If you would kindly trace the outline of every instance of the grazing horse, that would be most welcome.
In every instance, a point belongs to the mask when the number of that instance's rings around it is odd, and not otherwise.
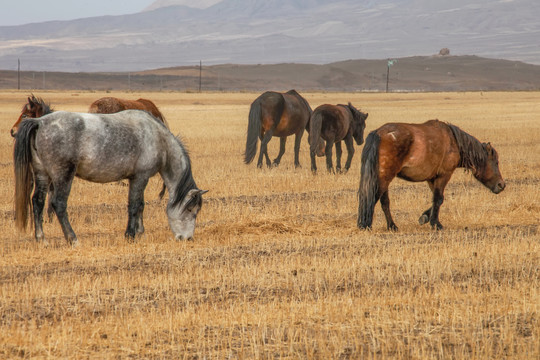
[[[332,148],[335,142],[336,150],[336,170],[341,173],[341,157],[342,153],[341,142],[343,140],[347,148],[348,154],[345,166],[345,173],[349,170],[353,156],[355,151],[353,141],[353,137],[358,146],[364,142],[364,136],[365,122],[369,114],[358,111],[349,101],[348,105],[333,105],[327,104],[321,105],[314,110],[310,119],[310,145],[311,167],[314,174],[317,170],[315,158],[315,153],[317,150],[317,142],[312,139],[323,138],[326,142],[326,146],[325,151],[327,168],[329,172],[334,172],[332,161]]]
[[[21,122],[22,121],[27,118],[36,118],[50,113],[54,111],[52,107],[41,98],[35,97],[32,93],[28,98],[26,103],[22,108],[21,113],[17,120],[13,125],[10,131],[12,137],[15,137]]]
[[[278,156],[273,161],[273,166],[278,166],[285,151],[286,138],[291,135],[295,134],[294,159],[295,167],[299,167],[299,152],[302,137],[305,129],[308,129],[309,121],[312,110],[307,101],[294,90],[283,93],[268,91],[259,96],[251,105],[250,109],[244,162],[247,164],[251,163],[255,156],[256,152],[258,137],[261,141],[260,150],[257,166],[261,169],[264,155],[268,167],[272,166],[267,150],[267,145],[273,136],[280,137],[280,148]]]
[[[497,151],[488,143],[482,143],[456,126],[436,120],[431,120],[421,124],[389,123],[369,133],[362,152],[361,167],[361,177],[359,191],[359,204],[357,224],[359,228],[371,228],[375,204],[380,199],[389,230],[398,230],[391,216],[389,204],[388,187],[393,178],[397,176],[403,179],[416,182],[427,181],[433,195],[432,206],[421,215],[419,222],[422,226],[429,221],[432,227],[438,230],[444,228],[439,221],[439,209],[444,199],[444,190],[455,169],[459,167],[470,170],[476,179],[496,194],[504,190],[505,184],[499,171]]]
[[[168,124],[165,119],[165,118],[154,103],[150,100],[142,98],[135,100],[129,100],[112,97],[103,97],[93,102],[90,106],[88,112],[91,113],[95,113],[110,114],[130,109],[143,110],[149,112],[156,118],[160,120],[169,128]]]
[[[128,210],[128,222],[125,236],[130,239],[143,232],[144,190],[151,176],[159,172],[169,192],[167,211],[169,226],[177,239],[192,239],[195,227],[196,216],[202,205],[202,195],[206,192],[198,189],[192,175],[190,159],[180,140],[176,137],[159,121],[147,112],[135,110],[129,110],[114,114],[90,114],[63,112],[55,112],[36,119],[27,119],[22,122],[15,138],[14,153],[15,181],[15,217],[17,229],[23,230],[26,226],[31,208],[34,222],[36,241],[44,240],[42,224],[45,195],[51,183],[53,189],[51,202],[61,226],[66,240],[73,245],[77,245],[77,238],[68,220],[67,202],[74,176],[93,182],[104,183],[128,179],[129,183]]]
[[[165,118],[154,103],[150,100],[142,98],[135,100],[129,100],[112,97],[102,97],[91,104],[87,113],[92,113],[111,114],[130,109],[147,111],[162,122],[169,130],[170,128]],[[159,194],[159,198],[163,199],[166,189],[165,183],[163,184],[162,189]]]

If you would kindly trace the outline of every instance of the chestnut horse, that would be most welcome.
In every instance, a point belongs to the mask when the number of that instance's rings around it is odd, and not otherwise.
[[[12,127],[10,131],[12,137],[16,137],[15,136],[18,130],[20,124],[23,119],[28,118],[37,118],[50,113],[54,111],[49,104],[45,102],[42,98],[36,97],[32,94],[28,97],[26,104],[22,107],[21,113],[17,120]]]
[[[291,135],[295,134],[294,159],[295,167],[299,167],[299,151],[302,137],[305,129],[309,130],[309,121],[312,111],[310,106],[307,101],[294,90],[283,93],[268,91],[259,96],[251,105],[250,109],[244,162],[247,164],[251,163],[256,154],[258,138],[261,139],[260,151],[257,166],[262,168],[263,154],[266,159],[266,163],[268,167],[272,166],[267,150],[267,145],[273,136],[280,137],[280,148],[278,156],[273,161],[273,166],[278,166],[285,151],[286,138]]]
[[[91,113],[95,113],[110,114],[130,109],[143,110],[148,112],[164,123],[167,128],[169,127],[163,115],[151,100],[140,98],[134,101],[111,97],[103,97],[93,102],[90,106],[88,112]]]
[[[454,170],[459,167],[470,170],[476,179],[496,194],[504,190],[505,183],[499,171],[497,151],[488,143],[482,143],[456,126],[436,120],[431,120],[421,124],[388,123],[370,133],[366,139],[361,160],[361,177],[359,191],[359,204],[357,224],[359,228],[371,228],[374,208],[379,198],[387,223],[388,230],[398,230],[391,216],[389,204],[388,187],[393,178],[397,177],[414,182],[427,181],[433,195],[432,206],[421,215],[419,222],[422,226],[429,221],[432,227],[438,230],[444,228],[439,221],[439,209],[444,199],[444,190]]]
[[[345,173],[349,170],[353,156],[355,151],[353,142],[353,138],[358,146],[364,142],[364,136],[365,122],[369,114],[358,111],[349,101],[348,105],[333,105],[327,104],[321,105],[314,110],[310,119],[310,145],[311,169],[315,174],[317,170],[315,155],[317,148],[317,142],[312,140],[320,137],[326,141],[326,146],[325,151],[327,168],[329,172],[334,172],[332,161],[332,148],[335,143],[336,151],[336,170],[341,173],[341,156],[342,154],[341,141],[344,140],[348,153],[345,165]]]

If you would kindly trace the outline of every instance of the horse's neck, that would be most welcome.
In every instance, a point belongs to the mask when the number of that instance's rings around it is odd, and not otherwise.
[[[185,172],[192,169],[188,169],[189,165],[188,155],[176,139],[172,139],[172,141],[168,141],[169,146],[167,150],[166,159],[163,169],[160,173],[165,184],[168,190],[170,199],[174,196],[179,183],[182,179]]]

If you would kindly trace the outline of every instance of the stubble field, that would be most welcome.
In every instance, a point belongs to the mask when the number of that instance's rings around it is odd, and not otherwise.
[[[382,211],[377,204],[372,232],[356,228],[361,146],[357,149],[350,172],[343,175],[326,174],[323,159],[318,159],[319,175],[310,173],[307,134],[301,144],[301,169],[294,169],[291,137],[280,168],[260,170],[242,162],[249,105],[259,94],[252,93],[140,93],[38,92],[58,110],[86,111],[91,102],[102,96],[151,99],[162,110],[175,134],[180,134],[190,152],[197,187],[209,190],[199,216],[194,242],[174,241],[165,216],[166,201],[157,200],[162,180],[153,177],[145,193],[145,234],[131,244],[122,237],[127,223],[127,186],[116,183],[102,185],[75,180],[68,206],[71,222],[82,246],[68,247],[57,221],[44,224],[49,247],[33,241],[33,231],[17,233],[13,219],[13,176],[11,128],[28,93],[3,91],[0,95],[0,272],[0,358],[184,358],[188,359],[351,358],[540,358],[540,231],[540,92],[492,93],[370,94],[354,93],[302,93],[314,108],[323,103],[343,103],[349,101],[368,114],[366,133],[387,122],[421,122],[434,118],[454,123],[482,141],[490,141],[500,154],[500,170],[508,185],[505,191],[496,196],[459,168],[447,187],[440,218],[446,230],[437,232],[416,222],[431,200],[427,185],[395,180],[390,187],[391,210],[400,229],[397,233],[387,231]],[[278,138],[271,140],[270,157],[277,155]]]

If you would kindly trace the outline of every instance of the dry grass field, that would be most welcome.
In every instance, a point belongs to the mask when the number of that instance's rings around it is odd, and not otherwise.
[[[323,159],[318,159],[319,175],[311,175],[307,139],[304,135],[301,151],[302,169],[294,169],[291,137],[280,168],[260,170],[242,162],[249,105],[258,93],[142,93],[36,92],[59,110],[86,111],[91,101],[103,96],[152,99],[165,114],[174,133],[179,133],[190,151],[195,179],[199,188],[210,190],[200,213],[194,241],[174,241],[165,216],[166,201],[157,200],[162,180],[153,177],[146,191],[145,234],[130,244],[123,237],[127,219],[127,187],[117,183],[101,185],[75,180],[69,201],[70,219],[82,245],[74,249],[65,244],[58,221],[44,224],[49,247],[33,241],[33,232],[17,233],[13,220],[13,185],[12,140],[8,132],[26,99],[26,92],[6,91],[0,92],[0,285],[0,358],[61,358],[312,359],[400,358],[412,359],[491,358],[539,359],[540,351],[540,92],[383,94],[347,93],[303,93],[312,106],[349,101],[369,114],[367,132],[387,122],[421,122],[434,118],[454,123],[482,141],[490,141],[499,152],[501,172],[507,183],[507,190],[496,196],[459,168],[449,183],[440,215],[445,231],[435,232],[416,221],[431,200],[428,186],[395,179],[390,188],[391,208],[400,232],[388,232],[379,204],[376,208],[373,231],[360,231],[356,226],[361,147],[357,149],[350,172],[343,175],[326,174]],[[273,138],[270,150],[272,159],[277,154],[278,138]]]

